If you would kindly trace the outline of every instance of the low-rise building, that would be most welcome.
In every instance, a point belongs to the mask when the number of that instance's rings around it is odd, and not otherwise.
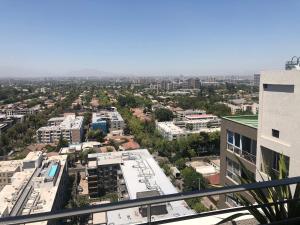
[[[112,131],[121,130],[125,127],[125,124],[123,119],[119,112],[116,110],[117,109],[113,107],[109,110],[103,110],[99,112],[95,113],[93,113],[92,119],[92,123],[91,125],[92,129],[96,130],[97,129],[101,129],[104,133],[108,133],[108,131]]]
[[[256,174],[256,161],[257,155],[256,151],[257,145],[257,137],[258,117],[255,115],[251,115],[249,116],[229,116],[222,119],[221,133],[220,156],[220,163],[221,169],[220,178],[222,186],[227,186],[240,184],[240,180],[239,177],[244,177],[246,172],[242,169],[245,168],[248,170],[248,174],[252,174],[254,178]],[[239,204],[234,194],[229,194],[220,196],[219,206],[220,208],[237,206]],[[246,193],[245,197],[251,198]],[[243,165],[242,167],[241,162]]]
[[[42,160],[40,164],[35,164],[38,166],[36,167],[27,168],[22,171],[17,172],[11,177],[12,183],[5,186],[0,192],[0,217],[10,216],[25,215],[60,210],[65,203],[66,195],[62,194],[66,191],[67,171],[67,156],[53,156],[46,159]],[[57,221],[53,220],[51,221],[45,221],[34,223],[36,225],[50,225],[57,224]],[[21,160],[25,165],[28,160],[39,159],[39,154],[34,155],[30,154],[26,160]]]
[[[37,141],[40,143],[56,143],[62,138],[70,143],[80,143],[82,139],[83,133],[83,116],[75,116],[75,114],[68,114],[63,117],[51,118],[48,122],[48,126],[42,127],[38,129],[36,133],[37,137]]]
[[[171,141],[176,139],[185,137],[191,134],[194,134],[202,132],[211,132],[218,131],[220,130],[220,126],[221,120],[216,116],[209,114],[193,114],[189,115],[185,115],[183,119],[184,120],[178,120],[163,122],[156,122],[156,128],[164,138]]]
[[[118,200],[129,199],[135,199],[154,196],[179,193],[177,190],[172,184],[169,179],[164,173],[149,152],[145,149],[128,151],[104,153],[88,154],[89,162],[87,168],[87,173],[90,196],[99,196],[101,190],[118,193]],[[144,206],[106,212],[107,224],[112,223],[116,225],[127,224],[140,224],[146,222],[147,220],[145,209]],[[189,208],[185,201],[177,201],[151,206],[152,221],[157,221],[161,219],[171,218],[175,216],[193,215],[195,212]]]
[[[171,141],[172,140],[177,140],[175,139],[186,137],[186,133],[184,129],[180,127],[175,125],[173,121],[168,121],[166,122],[156,122],[156,128],[162,136],[166,139]]]
[[[175,114],[178,120],[184,120],[186,116],[195,115],[199,115],[206,114],[206,111],[204,110],[177,110],[176,109]]]
[[[0,161],[0,192],[4,186],[10,184],[11,184],[12,180],[11,179],[13,175],[17,172],[20,172],[22,169],[23,164],[22,160],[12,160],[8,161]]]

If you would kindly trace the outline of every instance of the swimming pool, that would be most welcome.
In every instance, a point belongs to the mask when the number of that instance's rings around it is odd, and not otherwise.
[[[54,165],[52,165],[49,171],[48,176],[50,177],[54,177],[58,168],[58,165],[56,164]]]

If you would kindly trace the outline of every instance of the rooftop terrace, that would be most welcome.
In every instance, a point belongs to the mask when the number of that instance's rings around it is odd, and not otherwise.
[[[258,115],[243,115],[239,116],[227,116],[222,118],[228,120],[244,125],[255,128],[256,130],[258,127]]]

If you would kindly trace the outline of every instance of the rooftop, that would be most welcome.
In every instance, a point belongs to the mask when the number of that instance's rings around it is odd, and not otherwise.
[[[227,116],[222,118],[228,120],[238,123],[239,123],[243,125],[251,127],[257,129],[258,127],[258,115],[243,115],[239,116]]]
[[[8,161],[0,161],[0,173],[3,172],[13,172],[17,170],[18,168],[22,166],[22,160],[10,160]]]
[[[160,195],[173,194],[178,193],[177,189],[173,186],[171,182],[161,169],[149,152],[145,149],[140,149],[136,150],[108,153],[96,153],[87,155],[89,158],[93,158],[97,157],[98,165],[100,161],[107,162],[113,160],[115,163],[118,159],[128,193],[130,199],[136,199],[142,195],[153,194],[153,191]],[[117,225],[125,224],[140,223],[146,222],[147,218],[141,216],[139,212],[139,207],[133,207],[135,208],[122,209],[114,211],[109,211],[107,214],[108,223],[113,223]],[[194,211],[190,209],[184,201],[175,201],[167,204],[168,213],[167,214],[152,216],[152,221],[183,216],[194,214]],[[90,166],[90,161],[89,162],[89,168]],[[147,192],[151,191],[151,193]]]
[[[211,114],[193,114],[189,115],[184,116],[188,119],[209,119],[216,118],[216,116]]]

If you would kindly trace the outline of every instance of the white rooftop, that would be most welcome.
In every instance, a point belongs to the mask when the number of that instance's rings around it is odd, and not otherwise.
[[[3,172],[11,172],[16,170],[17,168],[22,166],[22,160],[10,160],[8,161],[0,161],[0,173]]]
[[[110,158],[121,159],[122,163],[120,166],[121,168],[130,199],[136,199],[137,193],[141,192],[157,190],[162,195],[177,193],[178,192],[169,179],[164,173],[148,151],[147,149],[136,150],[117,152],[90,154],[88,158],[97,156],[103,160]],[[139,207],[132,208],[106,212],[107,216],[108,224],[112,223],[116,225],[120,225],[132,223],[139,223],[146,222],[147,218],[142,216],[139,212]],[[168,213],[163,215],[157,215],[152,217],[152,221],[163,219],[171,218],[194,214],[194,211],[190,209],[184,201],[177,201],[175,202],[167,203],[167,207]]]
[[[170,121],[166,122],[157,122],[157,126],[162,129],[166,132],[174,134],[180,134],[184,133],[184,130],[181,128],[175,125],[173,121]]]

